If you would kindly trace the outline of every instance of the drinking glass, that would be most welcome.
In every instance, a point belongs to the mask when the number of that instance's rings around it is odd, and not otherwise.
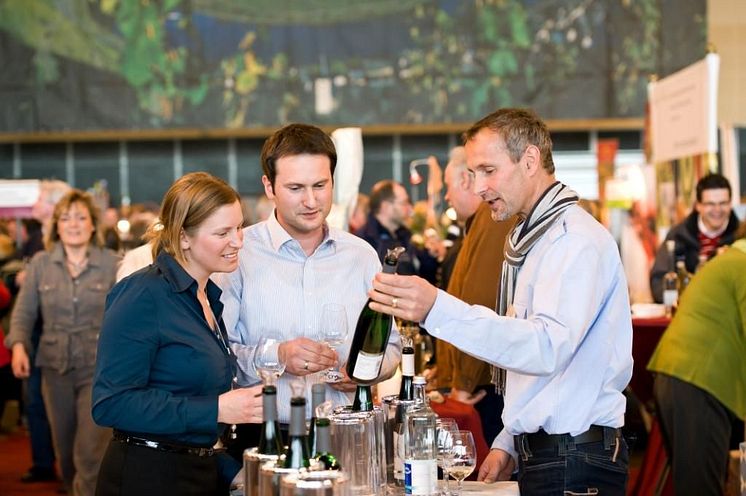
[[[274,332],[267,332],[262,335],[254,351],[253,360],[253,365],[258,376],[261,378],[264,385],[274,385],[277,379],[281,376],[285,369],[286,365],[285,361],[281,358],[278,352],[278,347],[283,341],[279,334]]]
[[[462,489],[462,481],[471,474],[476,466],[477,456],[475,444],[472,432],[462,430],[453,436],[453,443],[449,451],[444,457],[444,466],[447,473],[452,477],[457,480],[458,486],[456,494],[460,496]]]
[[[348,334],[348,321],[346,312],[343,305],[334,303],[328,303],[323,305],[322,310],[319,335],[320,341],[324,343],[333,350],[338,346],[342,345],[346,341]],[[326,383],[335,383],[341,381],[343,376],[335,364],[335,366],[327,370],[323,378]]]
[[[459,428],[454,418],[442,418],[440,417],[436,419],[436,441],[438,453],[437,454],[437,464],[442,471],[445,484],[445,495],[450,494],[449,481],[448,475],[445,469],[444,460],[446,456],[450,456],[450,451],[453,445],[455,434],[458,434]]]

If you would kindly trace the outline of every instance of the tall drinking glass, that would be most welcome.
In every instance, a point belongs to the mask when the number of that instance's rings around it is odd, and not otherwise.
[[[348,321],[344,305],[333,303],[323,304],[319,334],[320,341],[324,343],[333,350],[338,346],[342,345],[346,341],[348,334]],[[324,376],[324,381],[328,383],[335,383],[341,381],[343,376],[339,370],[337,364],[335,366],[327,370]]]
[[[444,465],[444,457],[449,456],[454,442],[455,436],[460,431],[454,418],[442,418],[440,417],[436,419],[436,441],[438,453],[437,454],[437,464],[442,471],[445,485],[445,491],[446,495],[450,494],[449,482],[449,478]]]

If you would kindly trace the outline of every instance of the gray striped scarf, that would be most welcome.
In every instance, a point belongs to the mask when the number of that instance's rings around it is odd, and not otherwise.
[[[524,220],[516,224],[507,238],[505,244],[505,257],[502,267],[500,286],[496,310],[499,315],[505,316],[512,305],[518,274],[528,253],[534,245],[562,214],[565,210],[579,201],[577,193],[562,183],[557,181],[545,191]],[[492,366],[491,369],[492,381],[500,395],[505,393],[506,373],[504,369]]]

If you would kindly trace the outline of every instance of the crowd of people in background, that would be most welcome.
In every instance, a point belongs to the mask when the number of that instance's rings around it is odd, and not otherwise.
[[[129,471],[152,473],[147,486],[134,485],[138,494],[168,490],[178,478],[180,494],[224,493],[240,462],[223,460],[215,473],[212,460],[188,464],[136,444],[143,433],[163,443],[213,445],[230,424],[240,423],[234,457],[258,441],[259,403],[232,390],[258,383],[248,364],[257,340],[256,328],[286,329],[281,350],[287,357],[288,378],[279,381],[280,421],[288,422],[289,380],[323,371],[347,357],[309,338],[303,323],[317,320],[310,281],[333,286],[343,294],[351,326],[373,287],[381,310],[428,326],[437,337],[435,357],[429,365],[429,385],[478,410],[487,444],[496,448],[479,476],[488,480],[509,477],[518,455],[521,469],[531,468],[531,453],[507,438],[505,428],[548,428],[538,397],[555,394],[556,377],[572,375],[579,389],[586,387],[595,361],[613,348],[588,347],[586,339],[617,339],[606,364],[617,368],[603,388],[612,410],[586,404],[585,416],[604,421],[595,432],[625,454],[613,468],[626,468],[626,447],[618,432],[624,413],[622,391],[631,373],[629,320],[629,303],[614,242],[582,207],[576,194],[555,180],[547,129],[530,115],[506,113],[472,128],[464,146],[452,149],[445,170],[445,197],[453,215],[435,211],[431,201],[412,205],[406,185],[393,180],[378,181],[368,193],[360,193],[343,229],[329,228],[326,219],[331,207],[336,152],[330,138],[315,126],[290,124],[269,138],[262,152],[264,197],[242,198],[221,180],[200,172],[177,179],[160,206],[146,203],[119,209],[97,204],[91,195],[59,181],[42,181],[39,199],[29,219],[0,219],[0,331],[8,336],[0,344],[0,413],[9,400],[20,400],[30,437],[33,464],[21,478],[26,483],[61,479],[63,491],[80,496],[97,494],[119,494]],[[736,416],[745,414],[743,401],[708,364],[664,359],[664,351],[679,346],[691,350],[717,322],[702,325],[702,315],[720,315],[724,301],[743,310],[746,293],[735,276],[743,265],[743,239],[726,257],[717,255],[746,234],[731,209],[731,187],[724,177],[713,173],[699,181],[693,213],[667,234],[691,273],[706,260],[718,257],[691,286],[650,367],[659,374],[655,387],[666,435],[674,447],[674,476],[687,479],[688,455],[700,443],[709,443],[721,456]],[[152,359],[173,336],[164,333],[145,291],[157,292],[179,309],[161,317],[187,331],[203,367],[214,372],[206,389],[203,381],[172,365],[186,358]],[[559,344],[518,342],[519,332],[542,332],[513,322],[532,316],[532,306],[555,318],[547,325],[587,318]],[[527,353],[489,354],[481,342],[441,330],[449,312],[457,312],[464,327],[500,329],[502,346],[515,345]],[[745,381],[741,349],[743,324],[735,314],[723,333],[722,363],[731,363],[729,373]],[[715,439],[691,437],[686,445],[681,438],[701,417],[676,411],[677,401],[706,404],[714,396],[713,411],[695,410],[720,428]],[[173,400],[185,390],[219,399],[216,411],[206,404],[194,411],[201,417],[185,427],[180,416],[193,407]],[[397,273],[415,278],[372,281],[388,248],[404,246]],[[528,122],[542,139],[520,143],[521,150],[493,150],[494,142],[517,146],[520,137],[510,135],[514,119]],[[668,269],[668,255],[662,246],[651,272],[652,293],[659,299],[661,278]],[[381,379],[393,375],[399,358],[399,335],[393,332]],[[710,488],[722,479],[722,460],[713,453],[710,481],[688,480],[689,487]],[[587,308],[559,307],[554,304],[580,288],[587,290]],[[355,386],[346,378],[328,388],[331,397],[342,404]],[[508,378],[520,386],[518,407],[495,389]],[[568,415],[551,420],[567,433],[583,426],[584,418]],[[488,161],[496,157],[514,172],[494,183]],[[387,306],[406,296],[426,303],[427,310]],[[567,287],[548,283],[540,263],[561,262],[553,275]],[[615,334],[599,338],[599,312],[615,323]],[[202,326],[223,346],[206,354]],[[122,324],[136,306],[142,322],[134,328]],[[586,274],[588,259],[597,256],[598,273]],[[604,278],[603,300],[595,300],[597,278]],[[574,394],[566,396],[562,407],[577,411]],[[490,310],[479,315],[455,299]],[[519,274],[533,278],[530,287],[513,279]],[[608,481],[613,492],[626,484],[624,479]],[[575,243],[553,242],[565,235],[568,228]],[[323,277],[308,276],[307,259]],[[138,453],[138,464],[127,466],[128,454]],[[282,308],[270,303],[281,295],[286,300]],[[194,313],[191,328],[180,315]],[[228,233],[223,241],[214,240],[219,229]],[[544,291],[544,301],[534,300],[534,292]],[[198,216],[191,209],[209,204]],[[546,442],[527,436],[524,443]],[[355,267],[341,274],[334,267]],[[535,259],[541,249],[550,258]]]

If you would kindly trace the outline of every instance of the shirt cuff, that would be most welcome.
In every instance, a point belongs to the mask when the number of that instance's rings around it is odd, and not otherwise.
[[[500,449],[510,454],[514,460],[516,469],[517,469],[518,465],[518,454],[515,449],[514,442],[514,436],[508,433],[506,429],[503,429],[494,440],[491,447],[493,449]]]

